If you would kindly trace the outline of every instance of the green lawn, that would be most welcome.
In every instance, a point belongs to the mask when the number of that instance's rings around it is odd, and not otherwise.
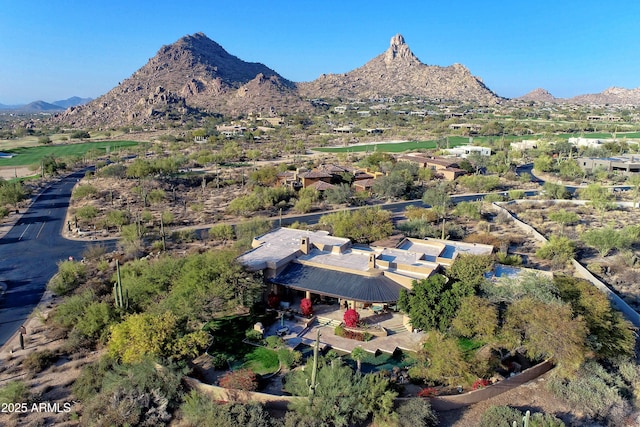
[[[279,366],[279,360],[276,351],[262,347],[258,347],[250,353],[245,356],[245,362],[243,365],[244,368],[249,368],[254,372],[261,375],[272,373],[278,370]]]
[[[374,143],[363,145],[340,147],[319,147],[313,148],[314,151],[335,153],[348,152],[369,152],[378,151],[396,153],[415,150],[426,149],[433,149],[437,147],[436,140],[428,141],[414,141],[398,143]],[[537,139],[544,135],[529,135],[525,136],[507,135],[502,136],[474,136],[471,143],[481,145],[489,141],[495,141],[502,140],[508,143],[525,139]],[[557,135],[558,138],[565,139],[581,136],[587,138],[613,138],[613,135],[609,133],[582,133],[578,134],[561,134]],[[467,136],[448,136],[448,144],[450,148],[468,144],[470,140]],[[640,138],[640,132],[626,133],[619,132],[615,135],[619,138]]]
[[[89,142],[72,144],[45,145],[34,147],[25,147],[3,150],[0,146],[0,151],[14,154],[15,156],[9,159],[0,159],[0,167],[5,166],[26,166],[40,163],[43,158],[52,155],[58,158],[66,157],[81,156],[90,151],[96,150],[102,154],[106,154],[107,149],[112,152],[120,148],[135,146],[140,143],[133,141],[104,141],[100,142]]]
[[[435,141],[409,141],[411,142],[393,143],[375,143],[364,145],[345,147],[323,147],[313,148],[313,150],[323,152],[332,152],[336,153],[343,152],[371,152],[375,151],[392,152],[400,152],[423,149],[433,149],[437,146]],[[454,147],[468,143],[468,138],[456,137],[449,137],[449,146]],[[459,139],[463,141],[458,141]]]

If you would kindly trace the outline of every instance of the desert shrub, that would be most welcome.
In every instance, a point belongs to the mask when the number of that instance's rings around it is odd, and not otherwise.
[[[415,398],[417,399],[410,399],[402,403],[396,411],[398,416],[398,427],[415,427],[419,426],[430,427],[438,426],[438,419],[437,415],[433,410],[428,400]]]
[[[408,206],[405,211],[405,215],[408,220],[423,220],[429,222],[434,222],[438,220],[438,214],[435,210],[428,208],[423,208],[415,206]]]
[[[165,191],[161,189],[154,189],[149,192],[147,196],[148,200],[151,204],[157,204],[163,201],[165,197]]]
[[[38,373],[43,371],[52,365],[58,359],[58,355],[51,350],[45,349],[46,350],[32,352],[26,357],[22,365],[26,369],[34,373]]]
[[[83,252],[82,257],[87,260],[97,260],[106,254],[107,250],[106,246],[102,244],[92,244],[88,246]]]
[[[208,237],[213,240],[220,241],[225,241],[233,239],[234,235],[234,231],[232,226],[228,224],[216,224],[209,229],[208,233]]]
[[[0,218],[4,218],[8,216],[9,214],[9,209],[5,207],[0,207]]]
[[[346,310],[343,316],[343,320],[346,326],[351,328],[356,327],[360,317],[359,313],[354,309],[350,309]]]
[[[525,191],[523,190],[510,190],[508,193],[509,198],[510,200],[514,200],[523,199],[525,196]]]
[[[57,326],[67,329],[71,329],[78,321],[82,316],[87,306],[92,303],[95,298],[95,295],[90,289],[82,293],[70,296],[66,298],[59,304],[55,308],[51,316],[53,323]]]
[[[573,379],[563,379],[557,376],[552,377],[547,386],[557,398],[563,399],[570,404],[583,411],[589,416],[609,421],[611,425],[622,425],[621,419],[613,419],[621,416],[620,412],[630,412],[630,403],[627,399],[636,394],[638,368],[632,363],[621,363],[618,367],[612,366],[607,369],[595,361],[590,361],[584,364]]]
[[[77,287],[86,276],[86,265],[81,263],[72,261],[63,261],[58,264],[58,272],[50,281],[48,287],[52,292],[58,295],[65,295]]]
[[[96,187],[90,184],[84,184],[77,186],[74,190],[72,194],[72,199],[76,200],[77,199],[83,199],[88,197],[92,197],[97,195],[98,191]]]
[[[229,367],[229,362],[234,359],[232,356],[226,353],[220,352],[216,352],[211,355],[211,362],[215,370],[219,370],[228,369]]]
[[[474,233],[469,235],[464,238],[464,242],[484,244],[491,245],[495,247],[500,247],[504,242],[494,235],[490,233],[481,232],[479,233]]]
[[[80,219],[92,219],[98,216],[99,212],[97,208],[94,206],[90,205],[86,205],[81,207],[76,210],[75,215]]]
[[[138,363],[122,365],[106,361],[99,362],[99,366],[84,377],[82,390],[88,397],[84,402],[84,407],[81,422],[86,425],[165,425],[171,420],[171,413],[177,406],[180,395],[183,391],[181,385],[182,372],[173,367],[162,366],[152,359],[146,359]],[[86,382],[89,378],[96,382],[96,386],[88,388]],[[86,374],[84,370],[82,376]]]
[[[177,230],[179,231],[174,231],[171,236],[171,239],[177,243],[191,243],[195,241],[196,239],[196,235],[194,231],[195,230]]]
[[[31,397],[28,386],[26,385],[24,381],[19,380],[15,380],[7,383],[0,387],[0,404],[20,403],[24,403],[29,401]]]
[[[496,254],[496,258],[499,263],[506,265],[522,265],[522,258],[520,255],[514,254],[508,254],[504,252],[499,252]]]
[[[74,329],[84,336],[94,341],[100,338],[105,342],[108,332],[108,327],[111,322],[115,318],[113,306],[105,302],[94,302],[87,306],[75,325]]]
[[[280,337],[273,335],[272,335],[265,338],[265,343],[267,347],[267,348],[276,349],[282,347],[284,344],[284,340]]]
[[[279,348],[277,352],[279,363],[283,366],[288,369],[300,363],[302,357],[302,353],[298,351],[287,349],[289,348]]]
[[[257,330],[251,329],[246,331],[245,336],[247,340],[255,342],[259,342],[262,341],[263,337],[263,333]]]
[[[568,238],[563,236],[552,235],[547,243],[545,244],[536,251],[536,256],[543,259],[547,259],[559,264],[564,264],[573,258],[575,250],[575,243]]]
[[[340,325],[335,327],[334,332],[335,335],[340,337],[344,337],[346,332],[345,328],[342,326]]]
[[[507,406],[491,406],[483,413],[480,422],[480,427],[510,427],[513,425],[522,425],[524,413],[517,409]],[[528,425],[531,427],[564,427],[565,425],[563,421],[550,414],[538,413],[534,413],[529,415],[529,421]]]
[[[191,391],[185,398],[180,408],[181,413],[188,426],[198,427],[203,426],[234,427],[238,426],[267,427],[274,425],[268,412],[258,403],[243,404],[239,403],[220,403],[212,401],[209,397],[203,395],[195,391]]]
[[[256,375],[251,369],[239,369],[237,370],[228,372],[224,376],[220,378],[219,383],[221,387],[240,390],[252,391],[256,391],[258,387],[258,383]]]

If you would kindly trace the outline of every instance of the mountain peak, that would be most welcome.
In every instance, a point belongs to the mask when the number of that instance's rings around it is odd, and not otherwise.
[[[397,34],[391,38],[390,45],[386,52],[385,51],[384,60],[387,65],[391,65],[392,63],[399,62],[420,63],[419,59],[413,54],[405,40],[401,34]]]

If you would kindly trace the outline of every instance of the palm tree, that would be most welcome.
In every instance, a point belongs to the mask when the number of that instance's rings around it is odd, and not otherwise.
[[[362,361],[366,356],[366,352],[362,347],[358,346],[353,349],[350,356],[352,359],[356,361],[357,367],[356,372],[360,374],[361,370]]]

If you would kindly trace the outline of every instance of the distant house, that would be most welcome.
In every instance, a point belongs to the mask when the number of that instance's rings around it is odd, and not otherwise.
[[[640,173],[640,156],[629,154],[612,157],[602,158],[580,157],[576,159],[576,161],[582,170],[589,172],[599,169],[601,169],[612,172],[619,172],[625,174],[631,174]]]
[[[372,188],[375,183],[375,179],[371,178],[367,178],[369,179],[363,179],[355,181],[354,181],[352,185],[354,190],[357,192],[370,192]]]
[[[306,188],[316,189],[315,190],[321,193],[327,190],[335,188],[336,187],[332,184],[328,183],[324,181],[317,181],[312,184],[308,185]]]
[[[451,124],[449,125],[449,129],[453,130],[466,129],[472,132],[479,132],[482,127],[482,126],[478,124],[468,123],[459,123],[455,124]]]
[[[522,140],[524,141],[516,142],[512,142],[509,147],[513,150],[519,151],[523,151],[531,149],[536,149],[538,146],[539,141],[537,140]]]
[[[419,167],[433,170],[437,176],[439,176],[447,180],[452,181],[458,177],[467,174],[465,170],[459,168],[457,161],[441,157],[429,157],[417,154],[409,153],[411,154],[402,155],[397,157],[397,161],[402,161],[416,163]]]
[[[467,145],[465,145],[443,150],[444,153],[457,157],[464,158],[468,157],[469,154],[473,153],[477,153],[483,156],[490,156],[492,152],[491,153],[491,148],[487,147]]]
[[[318,170],[313,170],[307,172],[299,173],[300,181],[301,179],[302,188],[306,188],[319,181],[322,181],[326,183],[331,183],[332,175],[326,172]]]

